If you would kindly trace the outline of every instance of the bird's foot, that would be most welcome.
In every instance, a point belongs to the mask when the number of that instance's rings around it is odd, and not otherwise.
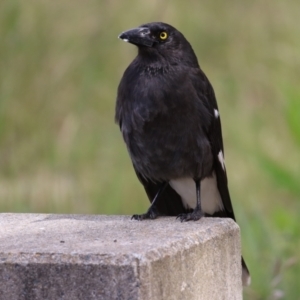
[[[193,212],[180,214],[177,217],[178,220],[179,218],[181,222],[194,221],[196,221],[200,219],[204,216],[204,214],[201,210],[197,209],[196,208]]]
[[[131,217],[131,219],[137,220],[140,221],[147,219],[153,219],[158,218],[156,217],[160,215],[159,214],[156,208],[152,207],[150,207],[148,211],[144,214],[139,214],[141,215],[136,214]]]

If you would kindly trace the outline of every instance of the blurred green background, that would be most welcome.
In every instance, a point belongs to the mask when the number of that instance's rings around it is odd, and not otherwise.
[[[192,1],[95,1],[5,0],[0,3],[0,212],[130,214],[144,212],[148,205],[148,200],[135,175],[118,127],[114,123],[114,109],[117,87],[124,70],[136,54],[136,48],[117,39],[119,32],[152,21],[163,21],[171,24],[183,32],[193,46],[202,67],[215,88],[222,119],[228,176],[233,203],[242,232],[243,252],[252,275],[252,285],[245,290],[245,299],[300,299],[300,182],[300,2],[296,0],[240,1],[236,0]]]

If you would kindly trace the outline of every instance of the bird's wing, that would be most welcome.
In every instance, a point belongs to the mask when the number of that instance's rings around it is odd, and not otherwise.
[[[224,154],[222,134],[220,116],[214,91],[208,79],[201,69],[195,69],[194,72],[190,72],[191,79],[194,87],[197,91],[199,101],[204,101],[204,104],[210,113],[211,115],[211,123],[208,127],[207,136],[210,142],[213,155],[214,167],[213,165],[217,180],[217,186],[224,206],[224,210],[213,214],[214,217],[229,217],[235,220],[235,218],[228,188],[228,183],[224,159]],[[242,264],[242,277],[243,285],[249,285],[251,281],[249,271],[242,256],[241,260]]]
[[[210,142],[212,151],[213,157],[214,170],[216,175],[217,181],[217,185],[224,207],[224,211],[216,212],[213,216],[229,217],[235,220],[235,218],[232,205],[228,188],[228,184],[226,170],[224,160],[224,154],[222,134],[220,116],[216,99],[214,91],[208,79],[201,69],[194,69],[190,74],[193,85],[197,92],[199,101],[202,101],[211,115],[211,122],[206,131],[207,137]]]
[[[169,184],[167,186],[161,195],[157,198],[156,203],[156,207],[161,215],[165,215],[172,216],[176,216],[182,213],[187,212],[182,203],[181,197],[177,194],[175,190],[173,190]],[[143,185],[149,199],[151,203],[158,192],[164,183],[165,182],[154,182],[146,179],[137,171],[133,165],[137,176],[140,181]]]

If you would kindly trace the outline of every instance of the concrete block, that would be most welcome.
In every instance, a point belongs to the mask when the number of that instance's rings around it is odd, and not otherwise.
[[[241,266],[240,235],[238,225],[230,219],[204,218],[199,221],[182,223],[170,216],[142,222],[131,220],[129,216],[63,215],[29,214],[0,214],[0,300],[73,299],[129,299],[133,300],[166,299],[182,300],[203,299],[207,300],[222,299],[242,299]]]

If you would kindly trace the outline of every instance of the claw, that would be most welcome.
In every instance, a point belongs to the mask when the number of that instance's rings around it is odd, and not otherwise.
[[[140,221],[146,218],[144,216],[147,214],[142,214],[140,215],[136,214],[132,216],[131,219],[131,220],[135,220]]]
[[[176,219],[178,219],[179,218],[181,222],[186,222],[192,220],[192,221],[196,221],[202,218],[204,215],[201,211],[197,210],[192,211],[194,212],[189,213],[179,214]]]
[[[136,214],[131,217],[131,219],[137,220],[140,221],[147,219],[152,219],[152,220],[156,218],[159,214],[155,208],[154,207],[150,207],[150,209],[144,214],[139,214],[141,215]]]

